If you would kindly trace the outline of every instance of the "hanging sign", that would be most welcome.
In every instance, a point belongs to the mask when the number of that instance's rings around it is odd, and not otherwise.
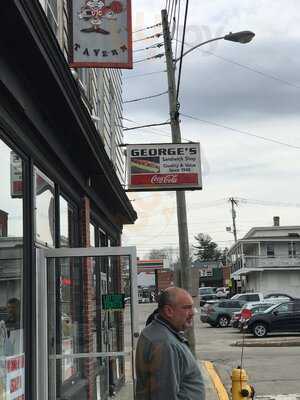
[[[69,0],[71,20],[70,57],[70,67],[119,68],[132,69],[132,34],[131,11],[131,0]]]
[[[202,189],[200,147],[200,143],[182,143],[180,144],[153,144],[127,145],[127,152],[128,191],[138,191],[181,190],[187,190]]]
[[[21,157],[17,155],[14,151],[11,151],[10,156],[10,166],[11,188],[11,197],[14,198],[22,198],[23,196],[23,180],[22,165],[22,161]]]

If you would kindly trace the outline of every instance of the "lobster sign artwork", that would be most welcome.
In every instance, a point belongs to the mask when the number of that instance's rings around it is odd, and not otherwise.
[[[70,67],[119,68],[132,69],[132,33],[131,10],[131,0],[69,0],[69,6],[71,18],[70,57]]]

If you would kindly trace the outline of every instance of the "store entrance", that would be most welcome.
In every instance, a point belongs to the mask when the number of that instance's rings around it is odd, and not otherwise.
[[[37,249],[37,363],[38,367],[37,386],[38,398],[49,400],[67,399],[78,400],[104,400],[115,393],[127,381],[133,382],[130,386],[134,400],[134,355],[139,329],[137,309],[138,305],[136,262],[136,249],[132,247],[107,247],[105,248],[83,248]],[[126,270],[130,289],[130,296],[125,299],[125,292],[121,290]]]

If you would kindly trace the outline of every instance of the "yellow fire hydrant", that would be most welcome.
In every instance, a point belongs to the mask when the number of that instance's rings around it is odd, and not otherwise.
[[[232,370],[232,377],[231,375],[232,383],[232,400],[238,400],[253,399],[255,394],[255,392],[253,386],[249,385],[248,382],[248,376],[245,370],[239,367]]]

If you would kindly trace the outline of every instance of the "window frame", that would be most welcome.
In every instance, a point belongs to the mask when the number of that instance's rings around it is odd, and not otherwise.
[[[275,247],[273,242],[269,242],[267,243],[266,244],[266,253],[267,257],[272,258],[276,257],[275,256]]]

